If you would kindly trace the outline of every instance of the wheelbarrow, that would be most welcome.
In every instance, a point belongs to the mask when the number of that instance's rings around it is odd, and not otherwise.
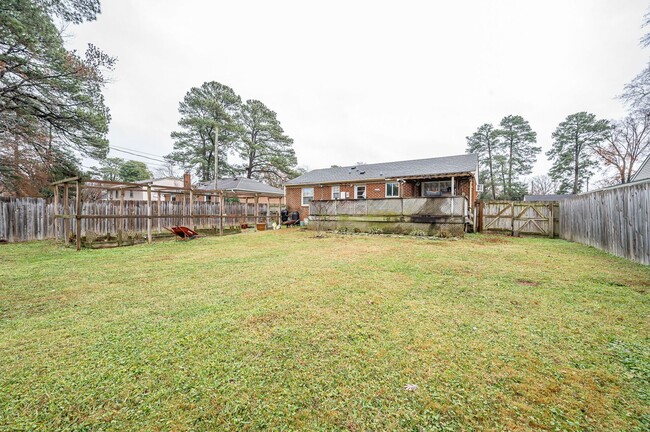
[[[173,233],[178,237],[183,240],[194,239],[198,237],[198,233],[185,226],[172,226],[171,228],[163,227]]]

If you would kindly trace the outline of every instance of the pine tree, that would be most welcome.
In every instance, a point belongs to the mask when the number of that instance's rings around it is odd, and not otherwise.
[[[609,123],[605,120],[598,120],[594,114],[582,112],[569,115],[563,122],[562,121],[552,135],[553,145],[546,155],[554,162],[548,175],[554,180],[560,183],[558,192],[576,194],[582,191],[586,179],[593,174],[593,170],[597,165],[594,156],[593,148],[604,140],[609,130]]]
[[[500,123],[500,129],[496,130],[496,134],[500,139],[501,149],[506,159],[506,169],[503,180],[503,194],[505,198],[512,199],[521,197],[526,188],[520,178],[531,173],[537,154],[541,152],[541,147],[535,146],[537,134],[531,128],[528,122],[522,116],[516,115],[510,115],[503,118]]]
[[[471,136],[466,137],[467,143],[467,153],[474,153],[478,155],[481,168],[480,173],[480,182],[488,187],[490,192],[483,192],[484,196],[491,196],[492,200],[497,198],[497,185],[498,181],[495,177],[495,158],[499,153],[501,147],[499,141],[498,135],[491,124],[483,124]]]

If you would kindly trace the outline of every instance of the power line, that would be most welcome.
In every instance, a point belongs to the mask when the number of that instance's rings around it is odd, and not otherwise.
[[[123,150],[138,153],[145,155],[152,156],[158,158],[163,158],[164,160],[164,156],[159,156],[161,155],[146,152],[134,149],[128,148],[129,147],[111,145],[110,148],[115,149]]]
[[[164,160],[138,154],[131,151],[125,150],[121,150],[114,147],[111,148],[114,150],[120,152],[125,153],[142,158],[151,160],[162,163],[166,163],[168,162]]]

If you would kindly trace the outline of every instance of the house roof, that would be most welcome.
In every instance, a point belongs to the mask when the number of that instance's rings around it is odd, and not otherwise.
[[[527,202],[542,201],[547,202],[551,202],[560,201],[573,196],[575,196],[571,194],[548,194],[544,195],[525,195],[523,200]]]
[[[267,196],[284,196],[283,190],[269,185],[256,180],[242,177],[236,177],[234,178],[229,178],[219,179],[217,183],[217,190],[224,190],[229,191],[254,193]],[[214,181],[199,183],[196,185],[196,189],[214,190]]]
[[[134,183],[140,183],[146,185],[150,183],[155,183],[164,180],[184,181],[182,180],[184,179],[175,177],[167,176],[169,177],[164,177],[148,179],[139,181],[135,181]]]
[[[453,156],[370,164],[365,164],[356,166],[336,167],[313,170],[287,182],[286,185],[316,184],[320,183],[390,179],[394,178],[436,176],[473,173],[477,171],[478,159],[477,154],[464,154]]]
[[[631,180],[633,181],[637,181],[646,179],[650,179],[650,154],[645,160],[632,178]]]

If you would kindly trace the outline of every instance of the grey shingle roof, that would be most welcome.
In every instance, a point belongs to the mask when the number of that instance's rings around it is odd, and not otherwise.
[[[537,201],[550,202],[560,201],[567,198],[575,196],[571,194],[548,194],[546,195],[525,195],[523,200],[527,202],[533,202]]]
[[[435,176],[450,174],[476,172],[479,157],[475,154],[464,154],[453,156],[370,164],[365,164],[357,166],[338,167],[313,170],[287,182],[286,185],[312,184],[342,181],[356,181],[370,179],[395,178],[401,177],[424,176],[428,175]]]
[[[234,178],[229,178],[219,179],[217,184],[218,188],[217,190],[223,190],[239,192],[244,192],[257,193],[263,195],[281,196],[285,194],[283,190],[255,180],[242,177],[236,177]],[[214,190],[214,181],[210,182],[200,183],[197,184],[197,189]]]

